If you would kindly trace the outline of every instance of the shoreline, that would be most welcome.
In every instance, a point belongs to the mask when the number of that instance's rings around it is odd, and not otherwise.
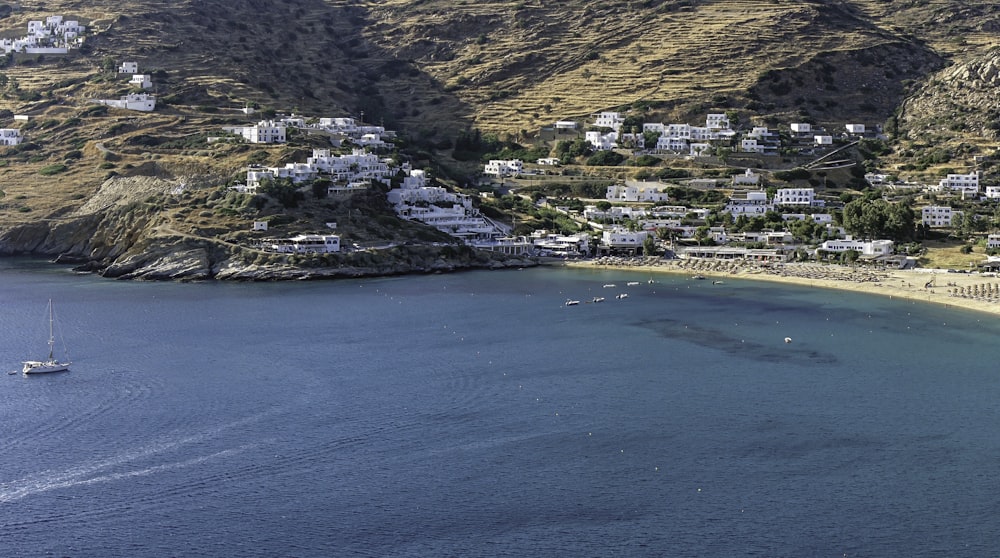
[[[605,257],[594,260],[562,261],[563,266],[585,269],[621,270],[691,276],[700,275],[713,280],[737,279],[772,282],[819,288],[858,292],[933,304],[996,315],[1000,315],[1000,277],[975,273],[950,273],[942,269],[901,270],[856,268],[836,264],[790,263],[767,266],[734,261],[729,262],[702,260],[666,260],[642,257],[628,258]]]

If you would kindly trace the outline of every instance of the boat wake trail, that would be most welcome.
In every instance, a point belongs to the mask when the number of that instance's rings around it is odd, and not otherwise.
[[[86,485],[91,485],[138,477],[147,476],[161,472],[195,466],[214,459],[218,459],[238,454],[255,446],[241,446],[243,447],[217,452],[212,454],[174,463],[153,466],[142,469],[125,472],[104,474],[87,478],[92,472],[87,471],[71,472],[43,479],[24,479],[0,485],[0,503],[6,503],[16,501],[26,497],[54,490]]]
[[[0,503],[12,502],[37,494],[59,489],[110,482],[149,475],[198,465],[211,460],[226,458],[254,447],[260,444],[248,444],[166,464],[158,464],[122,471],[115,471],[189,446],[202,443],[226,431],[259,421],[270,412],[266,412],[242,419],[196,434],[153,444],[96,461],[59,470],[44,470],[24,478],[8,481],[0,481]]]

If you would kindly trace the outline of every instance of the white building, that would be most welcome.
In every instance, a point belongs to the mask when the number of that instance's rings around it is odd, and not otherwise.
[[[921,218],[922,222],[925,226],[936,227],[948,227],[952,226],[953,219],[961,212],[953,212],[952,208],[948,206],[926,206],[921,209]]]
[[[9,146],[14,146],[19,144],[24,140],[20,129],[12,128],[7,128],[5,129],[0,129],[0,145]]]
[[[812,126],[808,123],[791,123],[790,128],[792,133],[798,135],[810,135],[812,132]]]
[[[706,128],[717,130],[726,129],[730,129],[730,123],[729,119],[725,114],[719,113],[709,113],[706,118]]]
[[[1000,186],[985,186],[985,197],[989,199],[1000,199]]]
[[[508,176],[517,176],[523,173],[523,162],[517,158],[513,160],[491,160],[484,166],[484,174],[497,177]]]
[[[644,241],[650,235],[650,231],[630,231],[620,227],[616,227],[602,232],[601,246],[613,249],[637,249],[642,247]]]
[[[995,249],[1000,248],[1000,234],[989,234],[987,238],[987,249]]]
[[[817,146],[824,146],[833,144],[833,137],[829,135],[814,135],[814,144]]]
[[[837,253],[853,250],[866,257],[875,257],[892,255],[894,243],[890,240],[878,240],[866,241],[854,240],[849,235],[846,239],[828,240],[823,242],[818,251],[832,252]]]
[[[135,86],[139,87],[143,89],[148,89],[152,87],[152,82],[151,75],[147,74],[134,74],[129,82],[129,85]]]
[[[324,177],[340,184],[348,184],[347,190],[359,189],[357,185],[351,189],[351,183],[367,183],[373,180],[383,182],[387,181],[392,172],[387,162],[362,149],[354,149],[350,155],[332,156],[328,149],[316,149],[306,163],[289,163],[282,167],[271,167],[267,168],[252,166],[248,168],[246,182],[248,192],[254,192],[264,180],[288,179],[295,183],[301,183]],[[337,191],[332,185],[331,191]]]
[[[606,199],[610,201],[629,202],[668,202],[669,198],[664,185],[656,182],[626,182],[626,185],[617,185],[609,186],[606,193]]]
[[[237,127],[223,127],[223,130],[240,136],[251,143],[259,144],[282,143],[286,142],[286,126],[282,123],[271,120],[262,120],[253,126]]]
[[[855,135],[865,135],[865,124],[846,124],[845,128],[846,128],[848,134]]]
[[[814,205],[815,199],[815,193],[813,188],[783,188],[777,190],[774,200],[774,204],[778,206],[810,206]]]
[[[747,153],[756,153],[761,154],[765,153],[765,146],[762,144],[758,144],[758,140],[753,138],[745,138],[741,140],[740,151]]]
[[[572,121],[562,120],[555,122],[555,130],[577,130],[577,121]]]
[[[540,255],[567,255],[586,254],[590,252],[589,237],[586,233],[578,233],[574,235],[561,235],[549,232],[545,230],[537,230],[530,234],[529,238],[535,249]]]
[[[689,155],[693,157],[710,156],[715,152],[711,144],[707,143],[700,143],[689,143],[690,150],[689,151]]]
[[[941,179],[936,189],[942,191],[957,191],[963,194],[975,194],[979,192],[979,173],[975,172],[968,174],[948,174],[945,178]]]
[[[129,74],[134,74],[138,73],[138,66],[137,62],[131,61],[122,62],[118,69],[118,73]]]
[[[410,170],[401,187],[390,190],[387,194],[387,198],[400,218],[422,222],[471,244],[494,241],[510,232],[508,229],[482,215],[473,205],[471,196],[449,192],[444,188],[424,185],[426,178],[422,170]]]
[[[595,150],[604,151],[612,150],[618,146],[618,133],[614,131],[606,133],[602,133],[599,131],[587,131],[585,134],[585,141],[591,144],[591,145]]]
[[[536,164],[544,166],[559,166],[561,163],[560,158],[551,157],[547,158],[541,158],[537,159]]]
[[[155,110],[156,96],[143,93],[132,93],[115,100],[95,100],[95,102],[111,107],[147,112]]]
[[[270,239],[262,242],[262,249],[266,251],[271,251],[281,253],[295,253],[299,254],[310,253],[331,253],[340,252],[341,248],[340,243],[340,237],[336,235],[318,235],[304,234],[285,239]]]
[[[757,216],[762,216],[769,211],[773,210],[774,206],[769,202],[766,191],[761,190],[753,191],[733,192],[732,196],[723,210],[723,212],[730,213],[734,218],[740,215]]]
[[[827,225],[833,223],[833,216],[830,214],[824,214],[817,213],[813,214],[781,214],[784,221],[794,221],[810,219],[815,223]]]
[[[58,15],[47,17],[45,21],[33,20],[28,22],[28,35],[18,38],[8,38],[0,39],[0,48],[6,55],[15,52],[23,52],[31,54],[65,54],[72,48],[78,48],[83,42],[82,34],[87,30],[75,20],[63,20],[63,16]]]
[[[609,128],[614,131],[618,131],[624,121],[624,119],[621,113],[608,111],[609,112],[602,112],[595,115],[595,119],[594,126],[600,128]]]
[[[734,175],[732,178],[732,182],[733,186],[749,185],[754,186],[759,184],[762,176],[758,173],[754,173],[751,169],[747,168],[742,175]]]

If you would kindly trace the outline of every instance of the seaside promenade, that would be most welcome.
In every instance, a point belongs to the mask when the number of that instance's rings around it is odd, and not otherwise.
[[[846,290],[932,303],[1000,315],[1000,278],[992,274],[968,273],[955,273],[940,269],[899,270],[812,263],[789,263],[762,265],[747,262],[680,259],[667,260],[656,257],[602,257],[591,260],[566,261],[568,267],[611,269],[696,276],[717,280],[729,278],[777,282],[822,288]]]

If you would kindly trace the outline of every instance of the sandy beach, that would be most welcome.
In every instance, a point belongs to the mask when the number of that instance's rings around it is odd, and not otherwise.
[[[617,269],[655,273],[667,273],[685,275],[690,277],[701,276],[710,281],[724,281],[728,279],[742,279],[779,282],[821,288],[846,290],[932,303],[958,308],[1000,315],[1000,279],[992,274],[956,273],[941,269],[895,270],[879,270],[867,268],[813,263],[792,263],[761,265],[735,261],[683,260],[665,260],[654,257],[603,257],[592,260],[566,261],[565,266],[582,268]]]

